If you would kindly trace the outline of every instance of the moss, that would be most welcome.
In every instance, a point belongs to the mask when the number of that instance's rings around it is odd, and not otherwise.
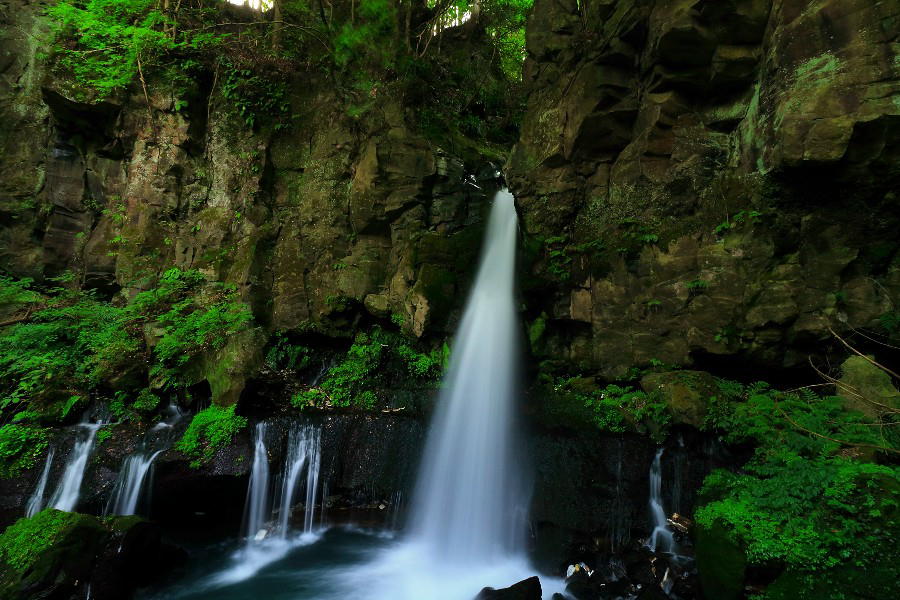
[[[193,468],[199,468],[201,464],[212,459],[216,453],[230,443],[234,435],[247,426],[247,418],[235,414],[235,405],[224,408],[216,405],[212,405],[196,414],[181,439],[177,443],[175,448],[189,457]]]
[[[17,573],[23,574],[33,569],[44,554],[49,550],[63,543],[65,539],[84,534],[81,530],[98,530],[102,528],[96,518],[86,515],[64,512],[53,509],[46,509],[30,518],[23,518],[7,528],[0,536],[0,561]]]

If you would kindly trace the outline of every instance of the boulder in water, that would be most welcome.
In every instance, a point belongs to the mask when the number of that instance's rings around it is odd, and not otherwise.
[[[507,588],[497,589],[486,587],[476,596],[475,600],[541,600],[542,596],[542,589],[538,576],[534,576],[517,583]]]

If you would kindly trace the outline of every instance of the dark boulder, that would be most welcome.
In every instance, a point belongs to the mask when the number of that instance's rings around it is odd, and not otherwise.
[[[519,582],[507,588],[497,589],[486,587],[476,596],[475,600],[541,600],[542,596],[542,589],[538,576],[534,576],[525,580]]]

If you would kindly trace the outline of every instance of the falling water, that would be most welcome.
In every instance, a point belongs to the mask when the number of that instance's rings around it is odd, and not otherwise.
[[[170,404],[166,412],[166,417],[158,423],[145,434],[139,451],[126,457],[118,474],[112,493],[105,509],[105,514],[130,515],[136,514],[143,491],[147,486],[148,476],[151,472],[154,460],[164,451],[171,447],[173,426],[184,416],[176,404]]]
[[[30,517],[39,512],[43,508],[45,491],[55,452],[53,446],[49,450],[45,464],[35,489],[27,504],[26,511],[26,516]]]
[[[125,460],[117,478],[112,494],[106,508],[105,514],[130,515],[136,514],[137,508],[145,482],[148,473],[154,460],[163,450],[150,453],[137,453],[129,455]]]
[[[87,463],[92,451],[96,434],[102,424],[83,423],[79,425],[82,430],[69,457],[69,461],[66,467],[61,480],[48,505],[62,511],[72,511],[76,507],[80,492],[81,485]]]
[[[266,423],[261,422],[256,425],[255,435],[254,458],[251,470],[250,483],[248,488],[246,510],[246,525],[245,530],[248,540],[260,540],[266,536],[265,524],[269,514],[269,472],[268,457],[265,442],[265,437],[267,428]]]
[[[426,445],[412,506],[408,535],[393,548],[351,573],[343,572],[333,580],[334,598],[351,597],[368,600],[457,600],[474,597],[483,586],[505,587],[534,574],[524,555],[521,534],[526,530],[522,518],[530,501],[519,466],[514,432],[518,347],[518,326],[514,290],[517,221],[513,196],[504,189],[496,194],[488,224],[482,261],[464,312]],[[541,579],[546,599],[565,587],[560,580]]]
[[[286,537],[289,529],[289,520],[294,502],[293,500],[302,472],[306,468],[306,493],[304,523],[304,533],[313,533],[316,501],[321,457],[321,442],[319,429],[311,424],[290,430],[288,444],[288,450],[282,482],[281,499],[278,515],[279,521],[278,530],[281,537]]]
[[[515,551],[517,502],[524,496],[512,450],[518,325],[514,296],[514,274],[517,222],[513,195],[504,190],[497,193],[489,220],[484,257],[463,316],[427,443],[413,506],[412,534],[424,543],[436,559],[461,564],[480,564],[498,559]]]
[[[653,552],[676,554],[676,546],[673,533],[669,527],[665,512],[662,506],[661,489],[662,476],[661,471],[661,458],[663,454],[663,448],[659,448],[650,469],[650,510],[654,528],[646,546]]]

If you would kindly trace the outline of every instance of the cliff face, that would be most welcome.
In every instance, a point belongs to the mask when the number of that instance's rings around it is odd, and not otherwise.
[[[791,368],[827,351],[832,335],[854,328],[877,328],[879,316],[891,310],[900,292],[900,263],[897,256],[897,183],[900,178],[900,69],[896,23],[900,10],[896,3],[849,0],[802,2],[774,0],[601,1],[537,0],[529,24],[525,78],[530,91],[520,140],[507,167],[520,207],[533,258],[527,292],[536,355],[565,359],[614,377],[654,359],[668,364],[709,366],[722,357],[739,356],[760,368]]]
[[[0,268],[15,275],[45,279],[71,270],[82,285],[111,297],[119,293],[126,299],[148,286],[167,268],[198,269],[210,280],[235,284],[261,328],[349,336],[361,318],[392,320],[414,336],[445,335],[478,252],[485,201],[493,193],[495,168],[472,160],[468,169],[409,127],[410,114],[395,98],[372,91],[374,105],[362,116],[348,114],[329,76],[311,71],[291,82],[288,92],[292,122],[287,129],[248,127],[223,93],[219,73],[209,73],[192,83],[186,108],[163,81],[150,81],[146,98],[141,88],[100,103],[77,101],[79,90],[55,74],[41,56],[42,3],[6,2],[3,7],[1,124],[2,128]],[[212,388],[223,402],[236,402],[245,375],[252,371],[265,336],[245,336],[212,360],[236,357],[229,382]]]

